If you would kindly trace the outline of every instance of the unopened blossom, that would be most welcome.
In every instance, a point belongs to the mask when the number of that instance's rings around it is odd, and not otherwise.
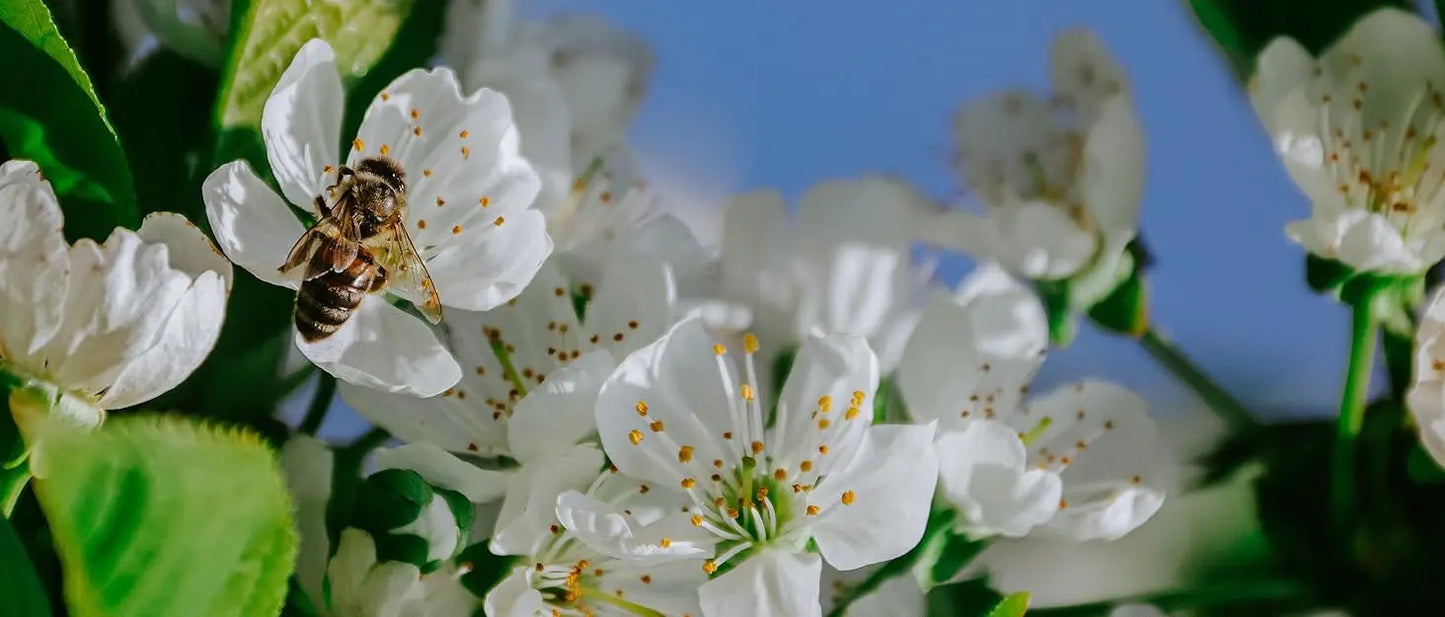
[[[1445,54],[1434,28],[1410,12],[1384,8],[1366,16],[1316,59],[1294,39],[1277,38],[1261,53],[1250,86],[1251,101],[1292,179],[1312,202],[1311,218],[1288,223],[1285,233],[1315,256],[1338,261],[1356,270],[1398,274],[1420,274],[1445,257],[1445,152],[1438,143],[1445,130]]]
[[[777,403],[776,421],[770,430],[754,359],[761,343],[751,335],[744,338],[742,373],[698,317],[682,321],[654,343],[628,356],[600,391],[596,421],[607,456],[621,472],[652,486],[685,492],[691,506],[691,526],[652,545],[626,542],[625,526],[574,526],[569,530],[587,544],[620,546],[639,556],[679,543],[709,547],[712,555],[702,566],[712,579],[698,590],[704,615],[819,615],[819,573],[824,558],[837,569],[849,570],[898,557],[914,546],[922,536],[937,473],[932,426],[872,426],[873,394],[878,382],[878,362],[863,338],[849,335],[811,336],[801,346]],[[605,517],[605,507],[578,503],[571,517]],[[812,542],[818,553],[805,549]]]
[[[1420,324],[1415,336],[1415,352],[1412,384],[1407,394],[1407,405],[1418,428],[1422,445],[1435,461],[1445,467],[1445,292],[1436,292],[1420,318]]]
[[[501,486],[447,461],[437,461],[424,454],[389,448],[376,452],[379,471],[403,470],[400,475],[419,477],[408,481],[427,483],[432,499],[404,517],[395,512],[376,513],[376,508],[394,508],[411,503],[404,499],[369,499],[377,491],[360,490],[351,508],[353,522],[406,519],[394,529],[380,530],[349,526],[341,531],[335,550],[331,550],[326,527],[326,509],[331,496],[334,456],[324,443],[304,435],[294,435],[281,448],[280,461],[297,508],[296,520],[300,541],[296,570],[297,582],[318,609],[327,617],[471,617],[480,605],[480,599],[470,593],[459,580],[471,566],[451,560],[465,535],[465,515],[458,516],[460,504],[495,496],[487,493]],[[386,536],[411,535],[424,541],[427,551],[417,564],[378,548],[379,540]],[[415,468],[403,465],[418,462]]]
[[[550,214],[564,202],[575,178],[583,175],[598,157],[627,159],[631,156],[621,141],[645,94],[654,59],[645,43],[602,20],[580,16],[564,16],[542,21],[518,19],[509,0],[462,0],[451,4],[441,52],[458,71],[463,84],[470,88],[488,87],[504,93],[513,103],[522,140],[522,153],[536,166],[544,182],[539,206]],[[625,165],[628,161],[609,161],[609,168]]]
[[[1127,244],[1136,237],[1144,171],[1143,137],[1123,70],[1090,32],[1075,30],[1057,36],[1051,53],[1052,92],[1044,96],[1025,90],[1007,90],[968,104],[954,117],[959,165],[965,183],[984,208],[983,216],[960,210],[946,212],[920,229],[921,236],[942,246],[966,251],[979,258],[998,262],[1017,275],[1033,279],[1071,279],[1088,269],[1113,272]]]
[[[753,329],[766,339],[793,346],[818,331],[864,336],[877,352],[884,371],[890,372],[917,316],[918,295],[931,271],[910,263],[910,248],[922,215],[932,207],[926,196],[902,181],[878,177],[827,181],[814,186],[800,199],[797,221],[789,221],[782,196],[773,190],[738,195],[725,209],[716,295],[752,309]]]
[[[617,617],[660,614],[675,617],[699,614],[697,587],[707,579],[701,566],[709,548],[684,541],[677,532],[692,528],[682,493],[665,489],[652,491],[636,480],[613,472],[601,472],[605,463],[601,451],[589,444],[560,451],[525,469],[526,500],[510,501],[501,516],[512,523],[499,529],[489,545],[494,554],[516,556],[516,567],[486,595],[485,608],[489,617],[580,616]],[[601,531],[608,531],[611,543],[588,542]]]
[[[464,97],[450,69],[412,70],[397,78],[373,99],[343,161],[338,151],[344,99],[334,54],[326,42],[314,39],[302,47],[266,102],[261,124],[270,166],[286,200],[274,194],[242,160],[227,164],[209,175],[203,189],[212,229],[227,256],[263,281],[295,289],[297,282],[277,271],[305,229],[286,202],[316,215],[314,201],[337,182],[338,168],[371,156],[387,156],[400,163],[407,176],[405,228],[419,251],[444,308],[474,311],[491,309],[513,298],[526,286],[552,249],[542,213],[530,207],[540,185],[536,174],[518,152],[518,138],[506,97],[485,88]],[[348,321],[332,335],[309,343],[297,333],[296,346],[316,365],[342,380],[387,392],[429,397],[450,388],[462,375],[456,360],[425,322],[394,305],[389,294],[368,294]]]
[[[1139,397],[1121,386],[1091,380],[1061,387],[1040,396],[1029,396],[1028,384],[1043,361],[1048,339],[1046,317],[1037,297],[995,265],[981,266],[952,297],[940,291],[931,299],[903,355],[898,382],[909,412],[919,421],[939,421],[940,496],[959,510],[958,529],[972,537],[1025,536],[1040,526],[1078,540],[1119,538],[1146,522],[1161,507],[1165,494],[1156,475],[1155,429]]]
[[[43,391],[44,407],[76,424],[98,425],[105,411],[142,404],[180,384],[208,355],[220,334],[233,268],[200,231],[180,214],[164,212],[148,215],[137,232],[117,227],[102,244],[85,238],[68,246],[62,233],[63,215],[50,185],[34,162],[9,161],[0,166],[0,286],[0,369]],[[31,405],[14,405],[22,430],[36,430]]]

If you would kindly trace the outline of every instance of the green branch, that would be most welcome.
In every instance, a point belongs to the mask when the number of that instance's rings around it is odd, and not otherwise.
[[[1179,348],[1159,335],[1152,327],[1137,339],[1141,346],[1162,365],[1200,397],[1210,408],[1234,429],[1243,429],[1259,427],[1259,422],[1242,403],[1199,369]]]

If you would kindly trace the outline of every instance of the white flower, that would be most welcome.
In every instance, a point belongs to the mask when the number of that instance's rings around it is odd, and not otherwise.
[[[163,212],[147,215],[138,233],[118,227],[102,245],[85,238],[68,247],[62,234],[63,216],[52,190],[34,162],[9,161],[0,166],[0,258],[0,370],[56,388],[60,413],[81,424],[98,424],[104,411],[142,404],[178,385],[195,370],[214,346],[222,324],[232,273],[231,265],[196,227],[179,214]]]
[[[1421,317],[1420,325],[1415,337],[1415,353],[1412,385],[1407,394],[1407,405],[1419,430],[1422,445],[1436,462],[1445,467],[1445,290],[1440,290],[1431,300]]]
[[[453,311],[442,328],[449,348],[464,365],[460,381],[438,396],[423,399],[341,384],[340,395],[369,420],[407,443],[428,443],[462,456],[509,456],[523,463],[555,450],[564,449],[595,433],[593,413],[597,391],[614,369],[616,360],[660,336],[673,322],[673,282],[666,266],[625,260],[614,263],[596,284],[574,284],[550,260],[518,298],[484,313]],[[574,294],[589,296],[584,320],[576,313]]]
[[[914,546],[923,532],[937,473],[932,426],[871,426],[872,394],[878,382],[878,362],[862,337],[843,335],[809,338],[801,347],[779,399],[775,425],[768,430],[753,358],[759,347],[755,337],[744,337],[745,370],[741,379],[722,345],[709,335],[698,318],[681,322],[655,343],[630,355],[603,387],[597,404],[597,423],[607,456],[620,471],[650,484],[685,491],[692,505],[691,526],[658,545],[683,543],[713,546],[715,555],[703,567],[715,577],[699,589],[704,615],[818,615],[819,557],[803,550],[811,540],[832,566],[848,570],[898,557]],[[585,542],[606,546],[617,534],[599,530],[591,535],[576,527],[569,530]],[[628,548],[640,557],[657,547],[640,545]]]
[[[1144,156],[1142,130],[1131,103],[1128,84],[1122,70],[1089,31],[1069,31],[1056,38],[1052,52],[1053,94],[1044,98],[1027,91],[1006,91],[965,106],[954,119],[964,181],[988,211],[984,218],[962,211],[950,211],[927,223],[919,234],[933,242],[1003,264],[1011,272],[1033,279],[1068,279],[1091,267],[1112,271],[1128,243],[1136,237],[1142,188]]]
[[[448,562],[424,575],[417,565],[401,561],[378,561],[376,540],[369,534],[358,528],[346,528],[341,533],[334,554],[330,553],[325,518],[326,507],[331,495],[331,477],[335,458],[324,443],[304,435],[294,435],[283,445],[279,459],[297,506],[296,521],[300,542],[296,573],[299,584],[323,615],[338,617],[471,617],[480,603],[459,581],[467,568]],[[433,485],[467,493],[467,487],[456,483],[457,478],[444,467],[438,468],[424,463],[417,471]],[[383,470],[402,458],[425,460],[425,457],[384,455],[385,451],[377,453]],[[408,525],[408,531],[419,531],[424,522]],[[359,503],[356,508],[366,508],[367,504]]]
[[[960,510],[959,530],[976,537],[996,535],[1019,537],[1042,525],[1078,540],[1119,538],[1147,521],[1162,504],[1164,493],[1155,476],[1155,429],[1138,397],[1122,387],[1088,380],[1024,402],[1030,379],[1041,364],[1047,344],[1047,325],[1039,300],[996,266],[980,267],[952,298],[941,292],[931,299],[904,353],[897,378],[909,412],[919,420],[939,420],[940,494]]]
[[[1434,28],[1411,13],[1384,8],[1365,16],[1316,60],[1292,38],[1277,38],[1261,54],[1249,88],[1252,102],[1292,178],[1313,204],[1312,218],[1288,224],[1286,234],[1316,256],[1340,261],[1356,270],[1418,275],[1445,257],[1445,197],[1441,191],[1445,155],[1437,143],[1445,130],[1445,99],[1445,56]]]
[[[602,453],[590,445],[570,448],[529,466],[517,482],[527,490],[526,503],[510,502],[501,517],[511,523],[497,530],[490,547],[495,554],[520,556],[513,572],[487,595],[484,606],[490,617],[532,617],[536,615],[591,615],[620,617],[641,614],[681,615],[698,613],[697,588],[706,578],[702,569],[703,547],[665,540],[673,531],[691,527],[681,493],[650,490],[633,479],[610,472],[598,475],[604,463]],[[600,546],[577,537],[578,528],[592,538],[603,534],[618,541],[613,544]],[[635,549],[639,545],[650,549],[645,556]]]
[[[427,70],[415,69],[396,79],[373,100],[348,151],[348,166],[368,156],[390,156],[402,165],[407,175],[406,229],[421,254],[444,307],[473,311],[490,309],[518,295],[552,250],[541,213],[529,207],[538,190],[538,177],[518,152],[518,138],[505,97],[485,89],[464,98],[450,69]],[[337,179],[343,95],[334,56],[327,43],[314,39],[301,49],[266,102],[261,126],[273,173],[290,203],[314,214],[314,201]],[[431,397],[458,382],[460,367],[425,323],[392,304],[384,294],[369,294],[338,332],[312,343],[296,336],[296,344],[311,361],[340,379],[388,392]],[[205,181],[204,196],[211,225],[223,250],[233,261],[264,281],[293,288],[297,285],[277,270],[305,228],[287,206],[241,160],[220,167]]]
[[[752,327],[767,339],[796,343],[816,332],[848,334],[866,337],[878,354],[885,373],[892,369],[916,317],[915,297],[930,272],[910,266],[910,248],[920,216],[931,207],[928,198],[904,182],[877,177],[821,182],[801,198],[796,226],[788,222],[782,197],[774,191],[753,192],[736,197],[726,208],[719,264],[718,296],[751,307],[754,320]]]
[[[918,617],[926,614],[925,594],[912,576],[894,576],[884,581],[871,591],[852,601],[842,615],[846,617]],[[881,566],[872,566],[848,572],[841,572],[825,566],[822,573],[822,611],[828,615],[844,595],[850,592]]]
[[[443,54],[458,70],[463,84],[470,88],[487,87],[503,92],[513,103],[522,140],[522,151],[544,178],[540,207],[549,213],[566,199],[575,176],[581,175],[597,156],[630,158],[621,144],[625,130],[638,109],[652,71],[653,57],[645,43],[599,19],[584,17],[559,17],[545,22],[514,20],[510,0],[466,0],[452,3],[442,43]],[[616,167],[621,163],[612,159],[608,166]]]

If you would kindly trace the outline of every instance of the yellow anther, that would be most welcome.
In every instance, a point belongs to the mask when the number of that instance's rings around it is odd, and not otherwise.
[[[695,487],[696,483],[695,479],[691,478],[684,478],[681,482],[681,487],[686,490],[687,489],[691,489]]]
[[[755,398],[755,393],[753,387],[749,384],[741,384],[741,395],[744,401],[752,402]]]
[[[825,395],[820,397],[818,401],[818,406],[821,413],[828,413],[831,408],[831,396]]]
[[[662,548],[669,548],[671,545],[671,541],[668,537],[663,537],[659,542],[659,546]]]
[[[694,447],[689,445],[684,445],[679,448],[678,459],[680,463],[687,463],[691,461],[693,457]]]
[[[638,445],[642,441],[644,436],[642,432],[638,430],[634,429],[629,432],[628,437],[630,441],[633,445]]]
[[[713,345],[713,350],[716,356],[720,356],[725,355],[726,349],[724,345],[718,343]]]
[[[744,349],[747,354],[754,354],[759,350],[760,346],[758,338],[753,333],[748,333],[744,335]]]
[[[753,454],[760,454],[764,449],[764,443],[761,441],[754,441],[750,443]]]
[[[648,412],[648,405],[644,401],[640,400],[636,404],[635,408],[638,415],[642,417],[646,417]]]
[[[649,429],[654,433],[664,431],[664,423],[660,420],[655,420],[649,424]]]
[[[809,516],[817,516],[819,512],[819,507],[815,505],[808,505],[806,508],[806,514]]]
[[[857,417],[860,411],[858,407],[852,405],[845,413],[845,420],[852,420]]]
[[[705,573],[711,575],[716,571],[718,567],[716,563],[712,560],[706,560],[703,565],[703,569]]]
[[[848,490],[842,494],[841,498],[841,502],[845,505],[852,505],[854,502],[856,497],[854,491]]]

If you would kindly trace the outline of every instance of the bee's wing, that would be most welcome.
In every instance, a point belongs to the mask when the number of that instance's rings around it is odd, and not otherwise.
[[[442,309],[437,292],[423,260],[405,229],[404,224],[399,219],[382,232],[382,240],[375,252],[379,264],[385,268],[387,279],[386,289],[414,304],[432,324],[439,323],[442,317]]]
[[[293,247],[284,264],[277,270],[292,277],[297,267],[306,264],[305,268],[301,270],[301,280],[310,280],[329,272],[339,272],[345,270],[356,258],[360,243],[360,233],[351,217],[339,204],[330,215],[321,219],[301,236]]]

